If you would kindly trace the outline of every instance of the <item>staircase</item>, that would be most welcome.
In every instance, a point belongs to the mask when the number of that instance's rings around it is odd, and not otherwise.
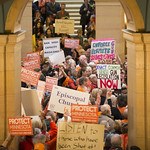
[[[77,31],[79,28],[83,28],[82,27],[80,24],[80,13],[79,15],[80,8],[82,4],[84,1],[85,0],[56,0],[57,3],[58,1],[61,5],[61,3],[65,3],[66,5],[66,11],[68,11],[70,16],[70,20],[71,19],[75,20],[74,35],[78,34],[77,33]]]

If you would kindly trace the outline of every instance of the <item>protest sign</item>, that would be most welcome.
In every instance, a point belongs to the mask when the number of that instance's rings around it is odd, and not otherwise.
[[[40,60],[38,59],[34,59],[36,60],[26,61],[24,62],[23,65],[25,68],[33,70],[36,69],[40,69]]]
[[[48,57],[54,54],[59,52],[60,50],[60,39],[58,38],[51,38],[47,39],[43,39],[43,43],[44,57]]]
[[[71,19],[67,20],[69,19],[55,19],[55,33],[63,33],[74,34],[74,20],[69,20]]]
[[[69,111],[70,113],[71,108],[71,104],[80,104],[87,105],[88,103],[89,98],[89,94],[87,93],[81,92],[74,90],[62,87],[56,86],[54,84],[52,91],[49,105],[48,109],[56,112],[63,113],[65,109]]]
[[[53,85],[57,85],[58,79],[57,78],[53,78],[48,76],[46,76],[46,91],[47,91],[51,92],[53,87]]]
[[[24,59],[25,61],[29,61],[37,59],[40,61],[40,52],[29,52],[31,53],[27,53],[25,58]]]
[[[8,118],[9,132],[10,132],[12,136],[17,135],[33,135],[31,120],[31,118],[29,117],[16,117],[12,118]]]
[[[81,122],[83,120],[88,123],[98,123],[98,106],[94,105],[78,105],[72,104],[71,107],[71,121],[74,122]]]
[[[31,70],[23,67],[21,67],[21,81],[26,83],[30,83],[31,85],[36,86],[38,82],[39,78],[41,74],[37,72]]]
[[[57,150],[75,150],[73,149],[80,150],[103,150],[104,131],[104,125],[96,124],[81,123],[63,122],[59,122],[58,125],[57,142]]]
[[[65,62],[65,58],[64,51],[61,51],[57,53],[52,55],[52,56],[49,57],[50,60],[54,66],[63,62]]]
[[[98,83],[98,87],[101,88],[108,88],[117,89],[121,89],[121,85],[120,72],[120,65],[114,65],[102,64],[98,64],[97,67],[97,71]]]
[[[36,116],[40,115],[40,114],[41,109],[42,111],[40,102],[37,92],[37,90],[35,89],[21,88],[21,98],[25,113],[27,116]]]
[[[114,59],[115,55],[114,52],[115,54],[115,40],[113,39],[106,39],[102,40],[93,40],[91,44],[91,61],[94,60],[103,60]]]
[[[41,104],[41,101],[44,95],[45,91],[46,82],[38,80],[40,81],[38,81],[37,91],[40,101]]]
[[[79,39],[72,39],[66,38],[65,41],[65,48],[72,48],[79,49]]]

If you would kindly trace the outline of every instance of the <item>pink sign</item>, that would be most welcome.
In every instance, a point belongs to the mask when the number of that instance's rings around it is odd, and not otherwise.
[[[79,39],[70,39],[66,38],[65,41],[65,48],[72,48],[79,49]]]
[[[52,92],[50,91],[52,91],[53,85],[57,85],[58,79],[57,78],[53,78],[48,76],[46,78],[46,91]]]
[[[30,70],[32,69],[26,69],[28,68],[21,67],[21,81],[27,83],[29,83],[34,86],[37,86],[38,81],[41,74],[37,72]]]
[[[33,70],[36,69],[40,69],[40,60],[38,59],[34,59],[36,60],[26,61],[24,62],[23,65],[25,68]]]

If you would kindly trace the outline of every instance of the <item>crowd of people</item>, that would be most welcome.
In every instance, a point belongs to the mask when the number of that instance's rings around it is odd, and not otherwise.
[[[58,85],[63,87],[68,88],[82,92],[90,93],[89,105],[97,105],[99,109],[99,115],[98,124],[101,124],[105,126],[104,137],[104,150],[125,150],[129,149],[128,144],[128,115],[127,92],[127,57],[125,57],[125,61],[126,62],[122,63],[118,56],[112,60],[90,61],[91,43],[94,38],[95,40],[95,4],[94,0],[85,0],[80,9],[79,12],[81,15],[81,21],[82,29],[83,30],[79,29],[76,36],[72,37],[68,34],[55,33],[55,19],[69,19],[69,13],[65,9],[65,3],[60,4],[54,0],[40,0],[33,3],[33,34],[35,34],[36,40],[36,51],[40,51],[41,59],[41,69],[35,69],[34,71],[42,73],[39,80],[46,81],[46,76],[58,78]],[[57,113],[47,109],[50,100],[51,92],[45,92],[44,96],[41,103],[42,107],[40,119],[32,119],[33,136],[22,136],[20,140],[19,146],[19,150],[27,150],[38,149],[39,143],[41,148],[51,150],[56,150],[57,134],[57,123],[61,121],[69,122],[71,121],[70,116],[67,111],[63,114]],[[121,67],[121,89],[116,89],[98,88],[97,81],[97,64],[119,64]],[[53,37],[60,37],[60,47],[62,51],[64,51],[66,61],[56,66],[53,65],[48,58],[44,58],[43,51],[43,38],[50,38]],[[70,49],[64,47],[64,38],[74,38],[80,40],[80,45],[79,49]],[[29,88],[36,88],[27,83],[22,82],[22,87]],[[131,146],[129,150],[139,150],[139,148],[135,146]],[[85,35],[85,28],[87,31],[87,35]]]

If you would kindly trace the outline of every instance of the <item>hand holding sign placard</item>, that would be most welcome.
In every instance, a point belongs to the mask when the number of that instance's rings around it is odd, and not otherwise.
[[[11,134],[12,135],[33,135],[31,120],[31,118],[29,117],[16,117],[14,118],[8,118],[9,131]]]
[[[120,65],[112,65],[102,64],[98,64],[97,67],[97,71],[98,83],[98,87],[101,88],[105,88],[120,89],[121,87],[120,71]]]
[[[75,150],[73,149],[80,150],[103,150],[104,129],[104,127],[103,125],[95,124],[79,123],[63,122],[59,122],[58,125],[57,142],[57,150]]]
[[[54,84],[52,91],[49,105],[48,109],[56,112],[63,113],[64,113],[64,110],[67,109],[69,110],[69,114],[71,109],[71,104],[80,104],[87,105],[89,100],[89,94],[87,93],[81,92],[58,86],[55,86]]]
[[[74,34],[74,20],[66,19],[55,19],[55,33],[65,33]]]
[[[71,107],[71,121],[74,122],[81,122],[81,120],[83,120],[88,123],[98,123],[98,106],[90,105],[78,105],[72,104]]]
[[[114,59],[115,47],[115,43],[114,39],[106,39],[102,40],[93,40],[91,44],[91,61],[94,60],[101,60]]]
[[[23,67],[21,67],[21,81],[27,83],[29,83],[34,86],[37,86],[37,84],[41,74],[37,72],[31,70]]]
[[[52,38],[48,39],[43,39],[43,43],[44,57],[48,57],[54,54],[59,52],[60,50],[60,39],[58,38]]]

